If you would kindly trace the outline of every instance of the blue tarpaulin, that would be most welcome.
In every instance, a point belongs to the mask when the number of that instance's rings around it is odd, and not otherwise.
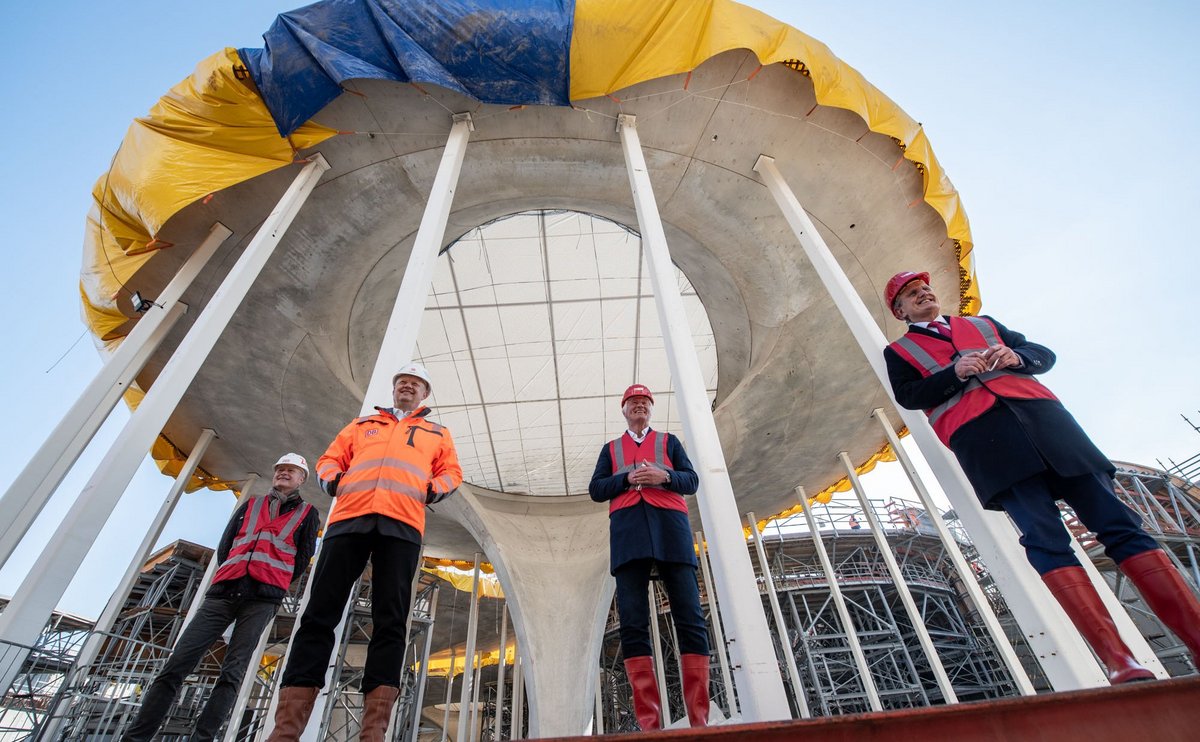
[[[281,134],[287,136],[340,94],[345,81],[363,78],[434,84],[491,104],[524,105],[568,105],[568,65],[574,0],[490,0],[421,2],[417,0],[328,0],[280,15],[264,35],[265,48],[239,50]]]

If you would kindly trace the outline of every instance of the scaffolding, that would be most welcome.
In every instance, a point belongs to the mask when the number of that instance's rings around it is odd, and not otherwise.
[[[66,613],[55,612],[37,641],[32,647],[21,671],[0,701],[0,742],[11,742],[29,739],[37,728],[45,722],[49,711],[62,689],[76,656],[93,627],[93,623],[86,619]],[[0,610],[8,606],[8,598],[0,598]],[[3,646],[2,652],[12,651],[15,647]]]
[[[841,497],[812,508],[817,534],[828,554],[852,626],[843,626],[807,524],[800,516],[771,522],[761,537],[784,625],[771,627],[782,674],[788,684],[794,716],[801,717],[798,690],[813,717],[868,712],[872,693],[884,709],[918,708],[946,703],[934,672],[857,501]],[[96,661],[87,668],[72,668],[74,657],[93,627],[86,620],[59,614],[49,623],[18,680],[4,697],[0,740],[44,739],[46,729],[58,729],[56,740],[117,738],[133,718],[142,692],[167,659],[201,583],[211,550],[180,541],[153,555],[138,578]],[[967,594],[965,579],[979,583],[1037,691],[1050,689],[1020,630],[953,512],[933,515],[911,501],[868,500],[915,601],[917,612],[960,702],[1018,695],[1019,691]],[[421,573],[415,585],[401,687],[388,738],[413,742],[448,739],[458,722],[469,592],[451,589],[433,574]],[[1193,584],[1200,581],[1200,489],[1175,474],[1116,461],[1115,489]],[[336,653],[332,697],[320,722],[322,740],[352,740],[358,735],[363,710],[362,673],[371,632],[369,569],[355,587],[347,631]],[[525,737],[528,716],[516,668],[509,667],[501,688],[496,667],[476,668],[478,702],[469,700],[462,722],[474,728],[467,738],[494,741]],[[1064,507],[1062,518],[1125,605],[1171,675],[1196,673],[1186,648],[1157,622],[1128,582],[1070,510]],[[298,608],[297,594],[289,594],[280,607],[233,739],[250,741],[261,735]],[[614,604],[606,626],[598,671],[596,734],[631,732],[638,728],[620,652],[619,623]],[[185,683],[158,739],[179,741],[187,737],[219,674],[224,645],[218,641]],[[655,583],[654,600],[669,722],[685,717],[676,640],[668,601]],[[494,620],[480,622],[476,658],[501,649],[497,630],[506,607],[502,600],[481,597],[481,611]],[[966,558],[971,575],[958,574],[933,525],[932,517],[941,517]],[[736,715],[736,706],[715,669],[710,682],[711,701],[726,717]],[[865,683],[851,650],[850,631],[860,643],[873,684]],[[450,677],[430,674],[429,667],[452,656],[458,660]],[[783,652],[794,657],[801,688],[792,690]],[[765,612],[768,586],[760,564],[752,558]],[[707,615],[710,606],[702,583],[702,606]]]

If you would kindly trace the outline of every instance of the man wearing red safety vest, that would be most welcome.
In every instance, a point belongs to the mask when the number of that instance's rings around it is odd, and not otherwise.
[[[366,703],[358,737],[365,742],[382,742],[399,688],[412,586],[418,564],[425,523],[425,508],[456,491],[463,479],[450,430],[429,419],[430,409],[420,404],[431,393],[431,377],[421,364],[409,363],[393,376],[393,408],[376,407],[376,413],[355,419],[340,432],[316,464],[319,483],[326,493],[336,498],[313,574],[309,601],[301,617],[283,675],[274,729],[268,740],[297,740],[303,731],[325,677],[334,642],[334,631],[341,619],[351,591],[369,560],[372,566],[371,588],[372,628],[361,687]]]
[[[301,499],[299,489],[309,474],[305,458],[289,452],[275,464],[271,492],[249,498],[237,509],[228,524],[214,556],[220,565],[214,575],[212,585],[175,647],[167,663],[143,695],[141,709],[122,739],[129,742],[153,739],[174,702],[183,679],[193,671],[213,643],[233,624],[233,631],[226,648],[218,679],[198,719],[191,740],[211,741],[227,719],[262,632],[268,627],[289,587],[300,579],[313,553],[319,525],[315,509]]]
[[[649,582],[655,570],[666,591],[679,643],[684,700],[691,727],[707,726],[709,707],[709,648],[707,627],[700,604],[696,570],[697,563],[684,495],[692,495],[698,490],[698,478],[679,440],[673,434],[652,430],[649,425],[654,400],[648,387],[634,383],[622,396],[622,410],[629,430],[603,447],[588,489],[593,501],[610,503],[610,569],[615,579],[622,651],[633,694],[635,714],[642,730],[661,729],[661,707],[650,636]]]
[[[884,296],[896,317],[908,323],[908,333],[884,349],[889,377],[897,402],[906,409],[923,409],[940,439],[953,451],[985,508],[1006,511],[1021,532],[1027,558],[1106,667],[1111,684],[1154,678],[1152,673],[1136,662],[1071,548],[1071,537],[1062,522],[1057,500],[1064,500],[1105,547],[1105,552],[1131,580],[1160,620],[1184,642],[1196,661],[1200,663],[1200,605],[1158,544],[1142,530],[1139,518],[1115,496],[1112,483],[1114,468],[1053,394],[1033,377],[1053,367],[1055,354],[989,317],[943,317],[927,273],[901,272],[888,281]]]

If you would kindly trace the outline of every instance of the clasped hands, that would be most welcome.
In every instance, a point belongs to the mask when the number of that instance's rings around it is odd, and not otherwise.
[[[1010,348],[1002,344],[997,344],[989,347],[986,351],[977,351],[961,356],[956,362],[954,366],[955,373],[960,380],[964,381],[971,376],[999,369],[1023,366],[1023,360]]]
[[[637,486],[656,486],[664,484],[669,478],[668,473],[664,470],[651,465],[647,462],[643,462],[628,473],[628,481],[630,485]]]

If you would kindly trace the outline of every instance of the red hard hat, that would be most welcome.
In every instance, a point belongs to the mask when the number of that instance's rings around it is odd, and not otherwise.
[[[889,309],[895,313],[894,303],[897,296],[905,286],[915,280],[920,280],[928,285],[930,281],[930,274],[926,272],[918,272],[904,271],[894,275],[886,284],[885,293],[885,300]]]
[[[633,384],[626,389],[622,398],[621,403],[622,407],[630,397],[642,396],[649,398],[652,404],[654,402],[652,394],[646,386],[639,384]]]

